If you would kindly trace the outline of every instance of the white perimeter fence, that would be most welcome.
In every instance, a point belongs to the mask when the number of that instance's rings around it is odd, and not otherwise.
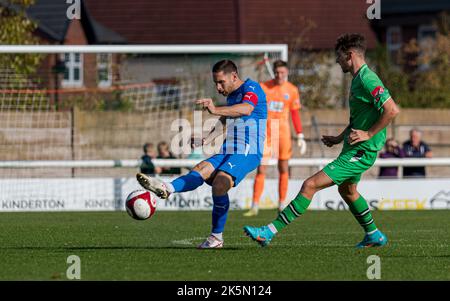
[[[0,179],[0,212],[23,211],[124,211],[124,201],[129,193],[140,188],[135,178],[94,177],[90,178],[11,178]],[[450,209],[450,178],[435,179],[388,179],[362,180],[357,188],[368,201],[371,208],[375,210],[403,210]],[[113,160],[99,161],[0,161],[0,168],[52,168],[56,167],[75,168],[102,168],[139,167],[140,160]],[[168,201],[158,200],[158,210],[211,210],[213,203],[209,186],[205,184],[194,191],[171,195]],[[344,210],[349,208],[338,194],[337,187],[333,186],[316,194],[310,206],[311,210]],[[253,177],[248,177],[237,187],[232,189],[229,193],[232,210],[250,208],[253,189]],[[433,158],[431,159],[378,159],[374,166],[450,166],[450,158]],[[276,208],[278,204],[278,179],[267,179],[264,192],[260,202],[260,208]],[[323,167],[333,159],[324,158],[316,159],[293,159],[289,162],[291,166],[310,166]],[[200,160],[168,160],[158,159],[154,160],[155,166],[192,167]],[[291,179],[289,182],[288,199],[294,198],[301,186],[303,180]],[[268,164],[275,165],[277,161],[272,159]],[[164,181],[172,178],[163,177]]]

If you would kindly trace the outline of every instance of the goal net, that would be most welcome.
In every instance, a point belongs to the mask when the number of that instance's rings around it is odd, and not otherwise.
[[[183,119],[193,125],[195,119],[204,117],[193,102],[201,97],[212,97],[219,104],[226,101],[216,93],[211,76],[211,67],[217,61],[224,58],[231,59],[237,63],[241,77],[263,81],[271,78],[271,65],[277,59],[287,59],[287,45],[144,46],[136,46],[0,46],[0,192],[0,211],[24,210],[50,210],[54,208],[65,210],[84,210],[89,202],[108,202],[108,208],[123,209],[123,195],[137,187],[125,187],[123,182],[130,182],[139,168],[139,159],[143,154],[143,145],[149,142],[156,155],[158,146],[162,141],[170,144],[183,125]],[[26,55],[35,55],[38,62],[33,68],[20,68],[14,62]],[[174,167],[189,167],[193,161],[186,161],[190,154],[175,152]],[[202,131],[202,124],[198,125],[194,131]]]

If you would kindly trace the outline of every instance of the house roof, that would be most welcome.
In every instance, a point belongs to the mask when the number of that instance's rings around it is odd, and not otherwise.
[[[35,0],[35,3],[26,9],[26,13],[28,17],[37,23],[39,33],[40,32],[50,40],[62,43],[65,39],[68,28],[71,21],[67,16],[67,10],[70,4],[67,4],[66,1],[42,0]],[[81,21],[87,37],[90,44],[123,44],[127,40],[113,30],[107,28],[94,19],[87,11],[83,2],[81,1]],[[0,0],[0,5],[16,10],[20,9],[17,5],[11,4],[4,0]]]
[[[114,31],[104,26],[98,22],[93,19],[91,21],[93,33],[95,37],[95,43],[91,43],[94,44],[124,44],[126,43],[126,39]]]
[[[34,4],[28,7],[26,11],[27,16],[36,22],[38,26],[38,30],[42,32],[52,39],[59,42],[65,41],[64,40],[65,35],[70,22],[66,15],[67,5],[64,1],[36,0]]]

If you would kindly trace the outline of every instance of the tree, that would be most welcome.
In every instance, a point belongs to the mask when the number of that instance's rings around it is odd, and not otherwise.
[[[400,58],[398,67],[394,65],[388,56],[384,45],[379,45],[371,57],[377,66],[378,72],[381,78],[387,85],[394,98],[403,107],[440,108],[450,108],[450,86],[447,81],[450,77],[450,19],[447,13],[442,13],[436,21],[435,24],[437,31],[435,38],[431,38],[424,41],[419,42],[415,39],[411,39],[402,49],[399,53]]]
[[[1,6],[0,4],[0,44],[5,45],[27,45],[38,44],[38,39],[33,34],[37,27],[37,25],[31,20],[27,18],[25,12],[26,8],[33,4],[35,0],[8,0],[9,5]],[[1,72],[9,71],[17,74],[26,76],[35,72],[43,56],[39,54],[28,54],[0,54],[0,68]]]
[[[285,18],[280,25],[280,41],[288,45],[289,59],[288,64],[290,72],[289,79],[293,84],[300,88],[302,107],[307,109],[330,107],[336,107],[342,95],[341,88],[342,82],[333,80],[331,70],[335,63],[333,53],[329,51],[313,49],[308,37],[317,26],[314,21],[304,16],[298,16],[295,18]],[[261,40],[265,40],[269,43],[274,42],[267,38],[265,32],[259,32]]]

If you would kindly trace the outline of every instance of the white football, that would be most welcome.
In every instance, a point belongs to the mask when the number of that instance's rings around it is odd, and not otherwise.
[[[137,220],[144,220],[148,219],[153,216],[156,210],[156,196],[150,192],[142,189],[133,191],[129,194],[126,200],[126,204],[125,205],[127,213],[133,218]]]

